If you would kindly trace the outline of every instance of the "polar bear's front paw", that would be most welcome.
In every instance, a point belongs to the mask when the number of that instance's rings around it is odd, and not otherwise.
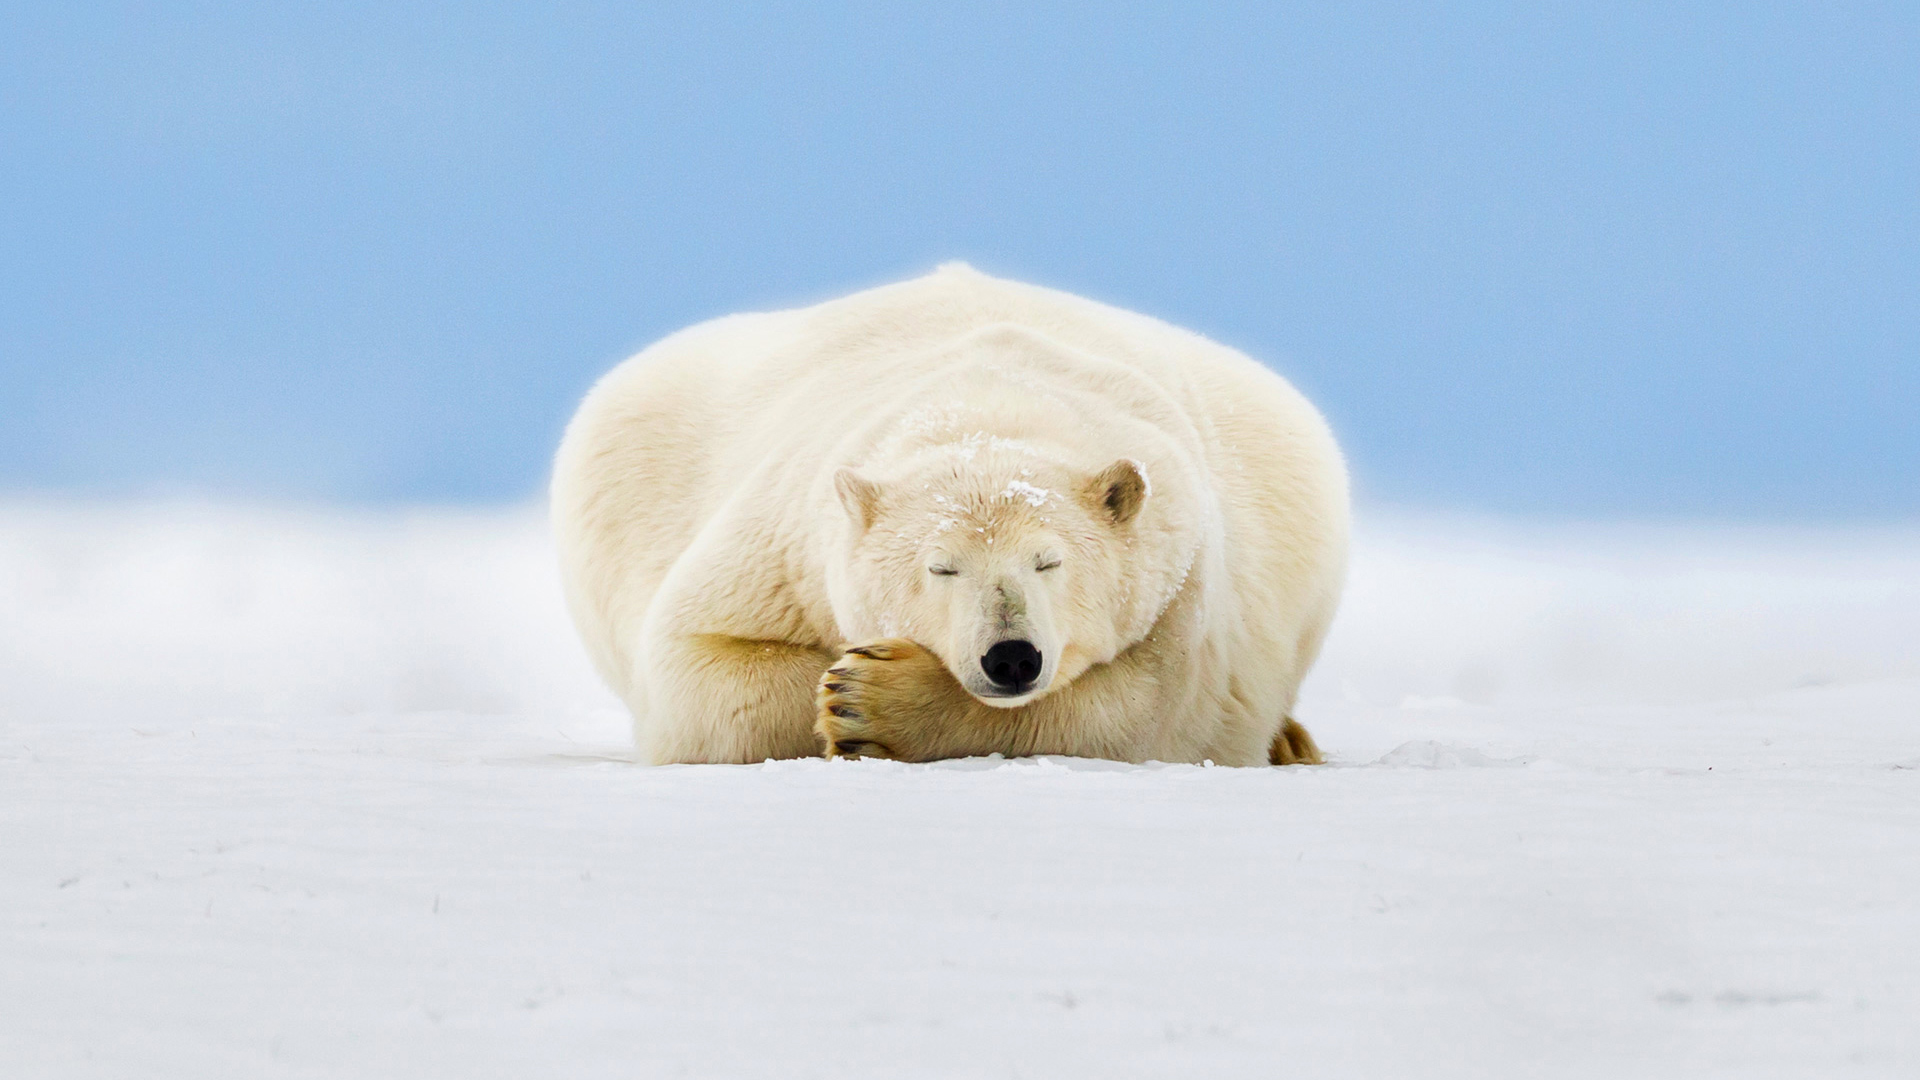
[[[946,700],[959,689],[936,656],[922,647],[904,639],[884,639],[851,648],[823,674],[816,691],[817,717],[815,728],[827,757],[870,757],[925,760],[932,744],[938,741],[926,725],[952,704]]]

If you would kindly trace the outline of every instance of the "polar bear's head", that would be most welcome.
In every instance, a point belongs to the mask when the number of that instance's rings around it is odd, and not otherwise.
[[[1139,585],[1167,578],[1143,563],[1164,554],[1138,534],[1152,494],[1145,466],[1128,458],[1093,467],[1074,467],[1009,440],[981,439],[920,454],[885,474],[850,468],[839,469],[833,479],[845,526],[828,576],[836,617],[850,637],[904,637],[932,650],[970,694],[990,706],[1015,707],[1066,684],[1088,668],[1111,659],[1148,630],[1164,599],[1140,595]]]

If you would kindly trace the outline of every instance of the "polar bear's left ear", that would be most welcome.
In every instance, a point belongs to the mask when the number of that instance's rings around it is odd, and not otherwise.
[[[842,467],[835,472],[834,481],[837,494],[844,509],[857,528],[863,532],[872,525],[879,498],[880,490],[877,485],[861,476],[850,467]]]
[[[1125,524],[1138,514],[1151,491],[1141,463],[1128,459],[1120,459],[1094,476],[1088,483],[1085,490],[1090,502],[1105,513],[1115,525]]]

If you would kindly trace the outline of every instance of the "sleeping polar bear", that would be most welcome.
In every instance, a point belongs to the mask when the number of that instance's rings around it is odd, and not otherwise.
[[[1237,352],[1138,314],[951,264],[928,276],[799,310],[725,317],[672,335],[616,368],[591,391],[567,430],[555,464],[551,507],[571,612],[601,674],[632,710],[640,750],[655,762],[741,762],[818,754],[923,760],[998,752],[1247,765],[1320,761],[1318,749],[1290,712],[1338,604],[1350,517],[1344,463],[1322,416],[1284,380]]]

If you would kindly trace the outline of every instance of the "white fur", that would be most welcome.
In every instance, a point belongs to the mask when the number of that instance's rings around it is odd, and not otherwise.
[[[1006,704],[1036,725],[1021,749],[1120,758],[1261,764],[1333,617],[1343,576],[1348,528],[1347,478],[1325,421],[1288,383],[1238,352],[1152,319],[1047,289],[996,279],[956,264],[914,280],[794,311],[726,317],[672,335],[613,370],[587,396],[557,453],[552,511],[571,611],[599,671],[632,709],[640,746],[655,761],[748,761],[813,753],[813,683],[848,644],[905,636],[935,652],[969,692],[981,695],[980,650],[1010,633],[1035,641],[1046,666],[1033,692]],[[1116,525],[1100,500],[1102,471],[1144,498],[1132,519]]]

